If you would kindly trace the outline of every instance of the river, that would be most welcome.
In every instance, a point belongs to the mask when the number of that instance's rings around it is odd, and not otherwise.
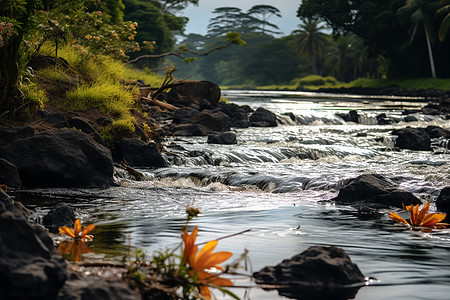
[[[206,143],[207,137],[180,137],[168,138],[165,143],[171,163],[171,167],[144,171],[148,179],[140,182],[122,179],[121,186],[104,189],[36,189],[21,192],[20,199],[34,210],[33,218],[39,220],[57,202],[64,201],[70,204],[85,224],[96,223],[95,240],[88,245],[95,252],[82,256],[87,260],[120,260],[130,247],[144,250],[149,257],[153,252],[176,248],[180,242],[180,230],[186,220],[186,204],[201,209],[202,214],[190,221],[189,229],[199,225],[198,243],[248,229],[252,231],[219,241],[217,250],[231,251],[237,257],[247,250],[252,266],[246,272],[257,271],[266,265],[274,265],[303,251],[313,245],[334,245],[344,248],[365,276],[377,278],[357,291],[355,299],[450,299],[450,230],[428,233],[406,230],[388,218],[388,210],[381,209],[368,215],[361,215],[356,207],[339,205],[327,201],[336,196],[345,179],[368,173],[381,174],[425,201],[435,200],[442,188],[450,185],[450,150],[438,147],[432,152],[393,149],[394,137],[390,134],[394,128],[437,126],[450,129],[450,120],[418,113],[414,115],[418,121],[409,123],[402,122],[391,125],[377,125],[376,116],[384,112],[389,117],[403,120],[402,109],[418,109],[426,104],[423,99],[339,95],[274,91],[248,91],[226,90],[222,94],[230,102],[255,108],[263,107],[276,113],[286,124],[271,128],[233,129],[238,138],[238,145],[211,145]],[[231,289],[244,299],[288,299],[278,295],[277,291],[266,291],[254,287]],[[361,124],[343,122],[335,113],[344,113],[357,109]],[[248,278],[239,277],[234,284],[241,286],[255,286]],[[296,115],[297,123],[292,123],[286,113]],[[221,300],[224,296],[218,291],[212,291]]]

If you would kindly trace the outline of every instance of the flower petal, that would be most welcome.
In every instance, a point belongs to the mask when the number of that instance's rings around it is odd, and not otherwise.
[[[406,220],[401,217],[396,213],[390,212],[389,215],[390,218],[397,222],[402,223],[403,223],[409,226],[409,224]]]
[[[212,254],[207,258],[205,260],[203,263],[203,264],[206,270],[207,269],[213,267],[219,267],[215,265],[217,265],[227,260],[233,255],[231,252],[226,251],[223,251],[215,253]]]
[[[215,241],[210,241],[203,247],[195,258],[191,265],[191,267],[197,270],[201,270],[205,269],[204,263],[209,257],[214,250],[218,242],[217,240],[213,240]]]
[[[74,230],[73,230],[75,237],[79,237],[79,235],[81,231],[81,221],[80,219],[76,219],[74,226]]]
[[[430,204],[429,202],[424,205],[424,206],[420,211],[417,217],[416,222],[418,223],[422,223],[424,218],[428,212]]]
[[[93,230],[95,227],[95,225],[93,224],[88,225],[87,227],[85,227],[83,231],[82,231],[80,236],[83,238],[87,235],[86,234]]]
[[[66,226],[64,226],[57,228],[59,229],[59,233],[65,234],[73,238],[75,238],[74,231],[73,233],[72,229]]]
[[[427,214],[423,219],[423,221],[418,225],[421,226],[428,227],[432,227],[441,221],[445,219],[446,215],[447,214],[443,214],[431,213],[432,214]]]

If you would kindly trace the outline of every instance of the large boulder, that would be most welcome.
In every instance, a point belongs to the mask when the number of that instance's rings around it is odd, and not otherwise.
[[[119,144],[120,154],[121,155],[120,160],[125,160],[130,166],[141,167],[156,168],[165,167],[168,165],[160,153],[156,144],[151,142],[147,143],[137,138],[127,138],[121,140]]]
[[[0,184],[4,184],[10,187],[18,188],[22,186],[22,184],[17,167],[15,165],[4,159],[0,158]]]
[[[168,103],[176,105],[188,105],[192,103],[200,104],[204,98],[212,104],[212,105],[216,105],[219,101],[221,96],[221,91],[217,84],[209,81],[182,81],[184,82],[175,83],[171,88],[170,92],[165,95],[166,97],[165,99]]]
[[[175,126],[172,130],[173,134],[176,136],[206,136],[210,134],[216,134],[217,132],[209,130],[209,129],[202,125],[198,124],[182,124]]]
[[[398,136],[395,142],[395,146],[402,149],[418,150],[429,151],[431,150],[431,140],[428,134],[425,129],[421,128],[405,128],[403,129],[395,130],[391,133]]]
[[[258,284],[264,285],[265,288],[272,286],[278,290],[281,295],[297,299],[346,299],[353,298],[359,288],[365,284],[365,278],[357,266],[342,249],[334,246],[329,247],[319,246],[312,246],[303,252],[275,266],[268,266],[253,274],[253,276]]]
[[[0,151],[0,157],[4,158],[14,164],[17,168],[23,185],[29,187],[78,187],[82,186],[97,187],[103,187],[113,184],[113,163],[111,153],[109,149],[99,144],[86,134],[77,130],[64,128],[59,130],[49,130],[28,138],[18,139]]]
[[[48,212],[43,218],[43,225],[52,233],[59,233],[58,227],[64,226],[73,227],[76,220],[74,210],[65,203],[58,203],[55,207]]]
[[[0,204],[0,299],[55,299],[60,289],[63,285],[67,277],[67,268],[65,260],[57,253],[52,240],[44,229],[39,226],[34,226],[29,223],[23,213],[16,207],[11,199],[4,199]],[[11,205],[7,208],[3,203],[9,201]],[[4,192],[0,191],[0,198],[5,198]],[[1,207],[6,208],[2,212]]]
[[[344,204],[363,205],[373,207],[383,207],[387,208],[391,206],[402,208],[404,205],[417,204],[421,204],[421,201],[411,193],[403,190],[398,189],[395,185],[382,176],[377,174],[364,174],[348,181],[340,190],[338,196],[332,199],[335,202]]]
[[[260,107],[254,113],[250,115],[249,120],[249,125],[255,127],[276,127],[277,125],[276,119],[276,115],[273,113],[265,109]]]
[[[106,143],[104,141],[93,126],[85,119],[80,117],[73,117],[67,121],[68,127],[69,128],[74,128],[80,130],[85,133],[92,137],[95,141],[106,147]]]

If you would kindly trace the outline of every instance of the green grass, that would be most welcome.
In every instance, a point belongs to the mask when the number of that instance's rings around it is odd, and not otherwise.
[[[450,79],[431,78],[421,79],[402,79],[404,80],[396,79],[367,79],[361,78],[353,81],[348,85],[351,87],[371,87],[375,88],[394,87],[402,88],[407,89],[429,89],[450,90]]]
[[[67,93],[65,103],[69,109],[81,111],[93,108],[97,108],[102,112],[116,119],[131,119],[130,112],[129,111],[134,103],[134,90],[127,90],[123,85],[112,82],[96,82],[94,83],[81,85],[76,89]]]
[[[309,76],[294,79],[290,84],[278,85],[253,86],[245,85],[221,86],[222,89],[239,88],[251,88],[265,90],[294,90],[298,88],[303,89],[316,90],[322,88],[341,88],[359,87],[378,88],[395,87],[405,89],[427,89],[450,90],[450,79],[431,78],[421,79],[376,79],[360,78],[348,83],[338,81],[333,77],[324,77],[316,75],[309,75]]]
[[[152,72],[147,69],[141,70],[134,68],[130,66],[126,66],[125,69],[124,78],[128,80],[141,80],[153,87],[160,87],[164,80],[164,76]]]

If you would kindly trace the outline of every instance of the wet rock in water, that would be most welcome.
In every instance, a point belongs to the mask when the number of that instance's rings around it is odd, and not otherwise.
[[[255,127],[276,127],[277,125],[276,119],[276,115],[273,113],[265,109],[260,107],[254,113],[250,115],[249,120],[249,125]]]
[[[419,120],[414,116],[409,115],[404,118],[404,122],[416,122]]]
[[[404,203],[404,205],[417,204],[421,204],[421,201],[411,193],[403,190],[398,189],[395,185],[382,176],[377,174],[364,174],[348,181],[340,190],[338,196],[331,200],[341,204],[364,205],[379,208],[387,208],[391,206],[402,208]]]
[[[64,128],[59,130],[48,130],[29,138],[17,139],[11,144],[0,151],[0,157],[4,158],[12,163],[17,167],[23,186],[30,187],[78,187],[82,186],[99,187],[110,186],[113,182],[113,165],[111,153],[109,149],[99,144],[86,134],[76,130]]]
[[[359,115],[357,111],[356,110],[352,110],[347,113],[336,113],[335,115],[339,117],[344,120],[344,121],[349,122],[359,123]]]
[[[249,127],[249,123],[248,116],[249,112],[246,107],[243,107],[233,103],[226,103],[220,102],[218,105],[217,109],[218,109],[230,117],[231,121],[231,127],[240,128],[247,128]]]
[[[57,253],[52,240],[44,229],[39,226],[34,226],[29,223],[23,213],[12,204],[11,209],[3,210],[0,214],[0,276],[1,280],[0,289],[0,295],[2,299],[55,299],[59,290],[63,285],[67,277],[67,268],[65,260]],[[3,194],[0,198],[5,198]]]
[[[430,138],[442,138],[440,137],[446,138],[450,138],[450,130],[445,129],[438,126],[427,126],[425,129]]]
[[[58,203],[55,207],[48,212],[43,218],[43,225],[52,233],[59,233],[58,227],[64,226],[73,227],[76,219],[73,209],[65,203]]]
[[[224,132],[226,133],[222,133],[215,135],[208,136],[207,144],[227,144],[229,145],[232,144],[237,144],[237,141],[236,134],[231,132]]]
[[[60,291],[57,298],[59,300],[64,300],[68,299],[75,300],[99,300],[103,299],[132,300],[137,300],[141,299],[140,295],[136,292],[130,289],[125,282],[117,279],[105,280],[93,277],[82,277],[72,272],[69,279]]]
[[[448,187],[443,188],[440,193],[437,199],[436,200],[436,206],[438,210],[447,214],[447,216],[445,222],[450,222],[450,186],[446,186]]]
[[[395,142],[395,147],[403,149],[431,151],[431,140],[428,134],[425,129],[421,128],[405,128],[403,129],[395,130],[391,133],[398,136]]]
[[[278,290],[279,294],[288,297],[298,299],[346,299],[353,298],[359,288],[365,284],[365,278],[357,266],[351,260],[344,250],[338,247],[312,246],[303,252],[275,266],[268,266],[253,274],[256,282],[266,288],[271,289],[271,284]]]
[[[139,167],[157,168],[164,167],[168,165],[162,156],[158,149],[157,145],[153,142],[147,143],[137,138],[127,138],[121,140],[119,144],[119,155],[118,160],[125,160],[130,166]]]
[[[388,118],[385,113],[383,113],[376,116],[376,118],[379,126],[380,125],[390,125],[396,122],[395,121],[395,120],[391,118]]]
[[[18,188],[22,186],[22,184],[17,167],[15,165],[4,159],[0,158],[0,184],[2,184],[6,185],[10,187]]]
[[[230,126],[231,122],[230,118],[222,112],[218,111],[216,112],[208,110],[204,110],[199,113],[192,119],[192,123],[205,126],[207,128],[212,131],[222,132],[230,130]]]
[[[170,92],[164,95],[167,102],[171,104],[177,104],[188,105],[192,103],[200,104],[204,98],[212,104],[212,105],[216,105],[219,101],[221,96],[221,91],[218,85],[212,82],[208,81],[185,81],[176,83],[172,86]]]

